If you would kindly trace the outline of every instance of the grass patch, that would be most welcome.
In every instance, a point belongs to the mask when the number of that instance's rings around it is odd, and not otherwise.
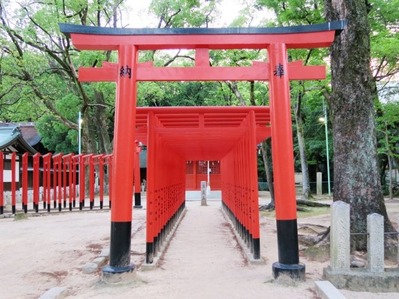
[[[16,213],[14,217],[14,221],[27,220],[28,218],[28,214],[22,213]]]
[[[319,246],[315,246],[309,247],[303,250],[302,255],[306,257],[308,260],[312,261],[325,262],[329,260],[330,256],[330,249],[329,244],[324,244],[326,245]]]
[[[326,215],[330,213],[330,207],[308,207],[304,208],[304,211],[298,211],[297,213],[297,217],[300,218],[304,218],[316,216]],[[262,213],[259,215],[266,217],[275,217],[275,212],[274,210],[272,211],[263,211],[259,212]]]
[[[306,207],[304,211],[299,211],[297,212],[298,218],[304,218],[316,216],[326,215],[330,213],[330,207]]]

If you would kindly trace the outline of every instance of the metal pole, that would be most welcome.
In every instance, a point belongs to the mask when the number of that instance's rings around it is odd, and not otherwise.
[[[208,160],[207,163],[207,186],[206,191],[207,195],[210,195],[211,188],[210,185],[210,170],[211,172],[209,165],[210,167],[210,164]]]
[[[325,131],[326,147],[326,151],[327,167],[327,171],[328,189],[328,195],[331,196],[331,192],[330,175],[330,170],[329,151],[328,132],[328,124],[327,111],[324,99],[323,100],[323,107],[324,115],[325,123],[324,121],[325,127]]]
[[[78,117],[78,154],[81,154],[81,134],[82,124],[81,113],[79,110]]]

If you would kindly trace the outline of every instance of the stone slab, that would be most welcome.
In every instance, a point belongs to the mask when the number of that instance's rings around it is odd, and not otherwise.
[[[331,282],[327,281],[315,281],[316,290],[319,296],[323,299],[344,299],[346,298]]]

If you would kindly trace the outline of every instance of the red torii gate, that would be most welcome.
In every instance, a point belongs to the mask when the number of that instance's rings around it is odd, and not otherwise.
[[[112,199],[110,264],[103,269],[104,273],[117,273],[131,271],[134,267],[130,262],[130,242],[132,214],[133,176],[135,154],[136,126],[137,81],[183,81],[268,80],[270,84],[270,98],[272,150],[274,166],[275,200],[279,255],[279,261],[273,264],[273,272],[276,277],[281,271],[304,277],[305,266],[299,263],[294,175],[292,133],[289,88],[289,80],[304,80],[321,79],[325,77],[325,66],[303,66],[301,62],[288,62],[286,49],[329,47],[333,41],[335,34],[345,27],[344,20],[315,25],[272,28],[236,28],[214,29],[193,28],[187,29],[119,29],[60,24],[61,31],[72,38],[75,47],[81,50],[118,50],[118,64],[104,64],[102,68],[80,68],[78,78],[82,81],[117,81],[116,113],[115,119]],[[210,67],[209,62],[209,49],[266,49],[268,53],[268,62],[255,62],[250,67]],[[195,49],[195,65],[191,67],[155,67],[148,63],[138,63],[138,50]],[[156,119],[153,112],[149,112],[148,142],[156,145],[155,134]],[[251,143],[243,143],[241,152],[251,153],[243,149]],[[249,118],[255,117],[252,111]]]
[[[147,200],[147,250],[146,261],[150,264],[163,241],[163,235],[169,232],[169,221],[184,207],[185,175],[186,160],[221,160],[222,190],[222,202],[226,212],[230,215],[238,230],[253,254],[254,259],[260,259],[260,242],[258,196],[257,161],[257,144],[270,136],[270,114],[269,107],[262,106],[256,107],[138,107],[136,120],[137,132],[136,138],[148,146],[148,170],[147,179],[148,183]]]

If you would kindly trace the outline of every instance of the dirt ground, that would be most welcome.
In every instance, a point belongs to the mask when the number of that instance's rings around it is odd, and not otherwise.
[[[0,219],[0,298],[37,298],[49,289],[58,286],[67,288],[66,298],[230,298],[317,298],[313,281],[322,280],[322,271],[329,263],[309,259],[301,253],[301,262],[306,265],[306,282],[295,282],[285,279],[272,281],[272,263],[278,261],[275,222],[273,215],[261,213],[261,253],[264,263],[254,265],[247,262],[222,213],[220,201],[208,201],[208,206],[202,208],[199,201],[186,201],[187,211],[158,267],[144,272],[140,266],[145,260],[145,209],[134,209],[133,216],[131,258],[137,269],[134,279],[120,284],[106,284],[100,278],[101,270],[91,274],[84,274],[82,268],[85,264],[94,260],[102,250],[109,248],[110,224],[110,211],[46,213],[17,220],[13,218]],[[348,298],[399,298],[399,293],[377,293],[353,292],[340,290]],[[297,224],[329,225],[329,214],[327,209],[321,214],[299,218]],[[399,214],[399,200],[387,201],[387,207],[392,221],[397,221]],[[267,193],[261,200],[267,200]]]

